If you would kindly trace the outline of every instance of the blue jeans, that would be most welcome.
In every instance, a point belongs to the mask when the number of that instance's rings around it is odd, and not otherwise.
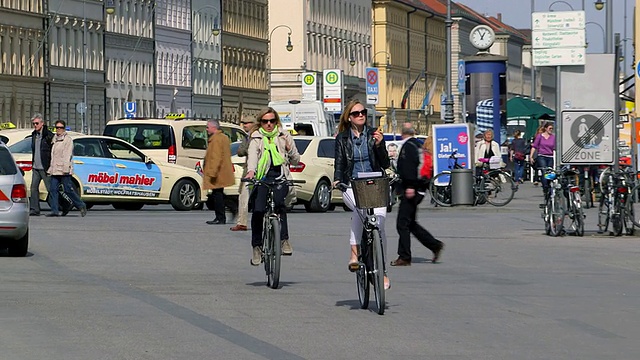
[[[65,192],[70,198],[75,206],[79,209],[86,207],[85,203],[81,200],[78,194],[74,190],[72,184],[70,175],[52,175],[50,181],[50,185],[49,192],[51,203],[51,213],[59,213],[59,206],[58,199],[59,195],[58,190],[59,184],[62,183]]]
[[[518,182],[523,180],[524,170],[525,163],[524,160],[514,160],[514,173],[515,181]]]
[[[536,169],[538,169],[542,170],[542,173],[541,180],[543,188],[543,192],[546,194],[549,187],[549,182],[544,176],[544,169],[548,167],[553,167],[554,160],[553,157],[549,156],[538,156],[536,159]]]

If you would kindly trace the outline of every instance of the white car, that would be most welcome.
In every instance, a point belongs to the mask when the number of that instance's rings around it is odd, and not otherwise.
[[[0,143],[0,248],[4,248],[8,249],[9,255],[23,257],[27,254],[29,238],[29,209],[27,189],[27,185],[21,171],[17,166],[14,159],[6,145]]]
[[[82,199],[89,207],[95,204],[111,204],[115,209],[132,210],[139,210],[146,204],[155,204],[170,203],[177,211],[191,210],[198,207],[203,197],[202,178],[195,170],[182,166],[154,160],[132,145],[119,139],[106,136],[72,135],[74,144],[73,159],[73,182]],[[30,186],[32,165],[31,158],[31,138],[20,141],[10,147],[17,163],[25,172],[27,188]],[[46,200],[47,192],[42,183],[39,191],[41,200]]]

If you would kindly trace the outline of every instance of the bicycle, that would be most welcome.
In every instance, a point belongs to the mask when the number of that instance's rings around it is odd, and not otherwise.
[[[564,168],[556,171],[552,168],[546,168],[544,176],[549,182],[549,193],[545,200],[542,216],[545,222],[545,231],[547,235],[558,236],[564,232],[564,222],[567,215],[572,222],[568,228],[573,230],[572,233],[577,236],[584,236],[584,222],[585,216],[582,207],[582,201],[579,187],[575,183],[577,173],[571,169]]]
[[[634,202],[634,196],[629,194],[634,194],[634,190],[630,188],[633,181],[630,178],[630,173],[624,170],[615,172],[608,168],[600,174],[599,181],[601,194],[598,215],[598,225],[599,229],[598,233],[603,233],[608,230],[609,222],[612,225],[611,232],[613,236],[621,236],[624,229],[626,235],[633,235],[634,231],[635,215],[633,204]]]
[[[267,279],[267,286],[277,290],[279,283],[281,268],[281,258],[282,254],[281,245],[281,232],[280,234],[281,222],[280,215],[276,212],[275,207],[274,188],[281,185],[295,186],[295,184],[302,184],[307,181],[301,180],[287,180],[287,179],[272,181],[266,181],[247,178],[243,178],[240,182],[246,182],[251,184],[255,187],[262,185],[266,186],[268,190],[267,195],[267,210],[264,215],[263,222],[262,239],[263,237],[262,253],[264,266]]]
[[[474,197],[474,205],[481,205],[487,202],[495,206],[505,206],[512,200],[518,188],[510,174],[501,169],[490,169],[489,159],[479,159],[483,164],[476,175],[473,187]],[[430,189],[430,193],[435,203],[440,206],[447,207],[451,206],[451,185],[450,180],[451,171],[444,171],[431,179]],[[453,160],[453,165],[448,166],[451,169],[464,169],[458,162],[457,152],[454,151],[448,158]]]
[[[354,199],[350,199],[357,209],[366,210],[366,216],[355,210],[363,224],[362,238],[360,244],[358,258],[358,266],[355,271],[358,294],[361,309],[367,309],[369,305],[370,284],[373,284],[375,300],[378,314],[383,316],[385,309],[385,300],[384,277],[386,273],[383,245],[377,217],[374,213],[374,208],[386,207],[389,201],[388,197],[389,179],[385,177],[351,179]],[[345,193],[349,186],[339,182],[335,187]]]

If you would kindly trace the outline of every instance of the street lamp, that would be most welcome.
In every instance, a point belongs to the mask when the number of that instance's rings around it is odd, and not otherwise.
[[[267,70],[268,76],[269,100],[271,100],[271,76],[272,68],[271,43],[271,39],[272,35],[276,29],[284,27],[288,29],[288,37],[287,44],[285,47],[288,52],[290,52],[293,50],[293,46],[291,42],[292,29],[289,26],[282,24],[276,26],[270,31],[268,39],[268,56],[269,60],[268,64],[269,66]]]
[[[113,15],[115,12],[115,0],[106,0],[105,3],[105,10],[108,15]]]
[[[390,57],[391,57],[390,53],[384,50],[383,50],[376,52],[372,57],[371,62],[373,67],[377,67],[377,63],[375,60],[376,56],[381,53],[385,53],[386,55],[386,68],[389,73],[390,69]]]
[[[602,0],[599,0],[595,1],[594,5],[596,9],[597,10],[599,11],[603,9],[604,7],[604,2]]]
[[[601,32],[602,30],[603,42],[603,54],[606,49],[605,48],[606,40],[606,36],[604,28],[598,23],[590,21],[585,23],[585,26],[590,24],[595,25],[600,28]],[[588,46],[588,41],[587,43],[587,48]]]
[[[611,54],[613,51],[612,35],[613,31],[613,4],[612,0],[608,0],[605,4],[605,2],[601,0],[597,0],[594,4],[595,8],[600,11],[604,8],[606,3],[606,18],[605,24],[606,26],[606,32],[605,53]],[[626,13],[626,8],[624,10]]]
[[[445,22],[446,30],[446,98],[444,104],[445,109],[444,120],[445,123],[454,123],[452,90],[452,42],[452,24],[453,22],[451,16],[451,0],[447,0],[447,14]]]

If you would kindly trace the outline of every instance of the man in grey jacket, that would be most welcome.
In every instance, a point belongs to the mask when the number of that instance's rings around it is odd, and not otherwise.
[[[45,125],[42,114],[36,113],[31,120],[34,130],[31,135],[32,145],[31,143],[32,153],[32,180],[30,188],[31,195],[30,200],[30,216],[40,216],[39,191],[40,182],[44,181],[47,192],[50,192],[50,178],[46,172],[50,165],[51,161],[51,152],[54,135]]]
[[[248,206],[249,196],[248,183],[240,183],[238,205],[238,213],[236,219],[236,225],[230,228],[231,231],[248,231]],[[248,135],[242,142],[238,149],[237,155],[240,157],[247,157],[250,136],[249,136],[252,129],[256,123],[254,119],[247,117],[242,117],[241,124]],[[243,172],[242,177],[244,178],[247,172],[246,159],[243,168]]]

